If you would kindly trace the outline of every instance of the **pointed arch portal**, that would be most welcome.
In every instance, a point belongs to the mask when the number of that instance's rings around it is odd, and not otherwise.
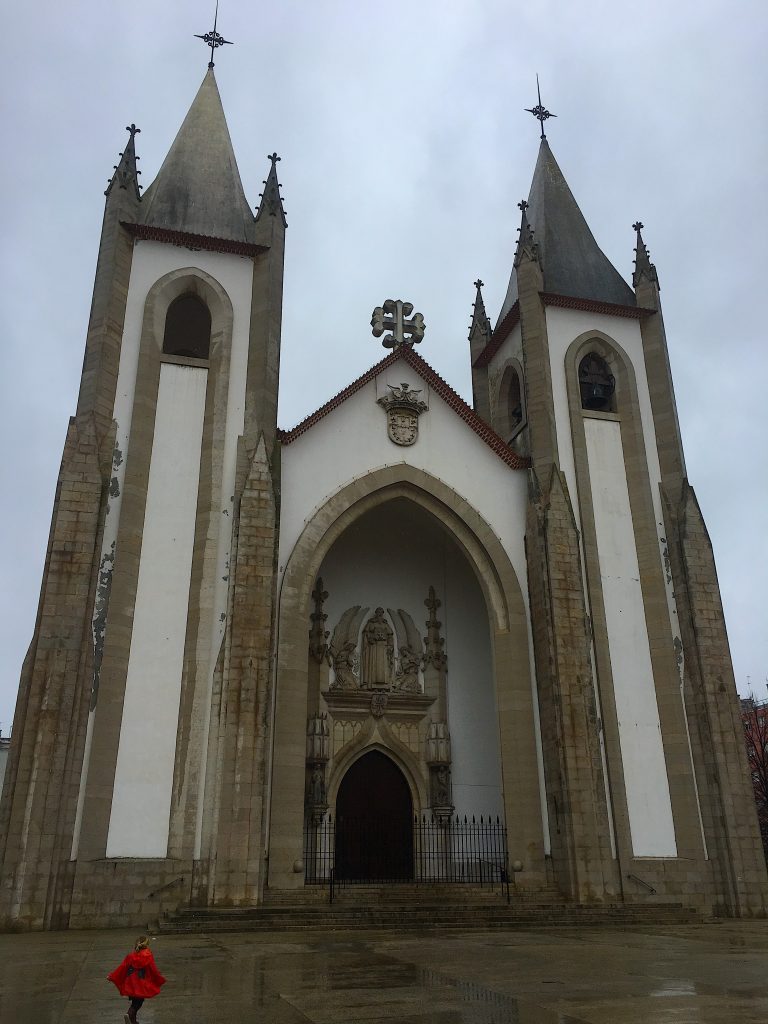
[[[336,838],[335,871],[339,880],[408,880],[413,878],[413,805],[409,786],[403,774],[393,761],[380,751],[374,750],[357,759],[346,772],[339,787],[336,804]]]
[[[309,706],[307,631],[312,606],[311,593],[326,554],[347,529],[372,509],[398,499],[407,499],[445,529],[472,569],[485,603],[491,652],[492,682],[501,757],[501,783],[510,859],[525,862],[526,880],[535,883],[545,878],[543,802],[537,752],[526,610],[520,583],[509,558],[498,537],[474,507],[442,481],[420,469],[401,463],[372,471],[337,491],[308,519],[287,560],[280,587],[277,667],[275,679],[274,732],[268,813],[269,886],[276,888],[296,888],[304,884],[303,824],[305,819],[306,772],[305,739]],[[425,780],[414,779],[411,791],[417,814],[430,805]],[[332,806],[334,784],[330,782]]]

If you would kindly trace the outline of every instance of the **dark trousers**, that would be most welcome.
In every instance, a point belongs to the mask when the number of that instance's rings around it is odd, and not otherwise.
[[[144,1000],[143,998],[133,997],[130,1002],[130,1011],[134,1019],[136,1014],[143,1004]]]

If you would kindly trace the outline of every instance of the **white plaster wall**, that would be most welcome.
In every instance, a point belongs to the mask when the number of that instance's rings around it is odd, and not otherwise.
[[[485,601],[473,571],[454,541],[429,515],[401,498],[376,508],[349,527],[326,556],[320,572],[328,597],[323,610],[329,615],[325,626],[332,632],[344,611],[355,604],[371,608],[362,625],[378,606],[408,611],[423,638],[428,612],[424,604],[432,585],[442,603],[438,613],[448,658],[447,707],[453,757],[452,772],[454,801],[458,814],[503,816],[498,723],[496,713],[488,618]]]
[[[620,422],[587,418],[585,424],[587,451],[602,585],[633,851],[636,856],[677,856],[669,788],[659,720],[633,525],[624,463]]]
[[[520,582],[524,601],[527,605],[527,579],[524,542],[527,489],[526,472],[510,469],[408,365],[397,362],[297,439],[283,448],[281,525],[279,562],[281,575],[305,523],[335,493],[350,482],[380,468],[401,462],[423,470],[449,485],[472,505],[494,530],[511,561]],[[387,435],[385,412],[375,401],[388,393],[387,384],[397,386],[405,380],[413,390],[422,389],[420,397],[430,408],[419,417],[419,437],[412,446],[402,447],[392,444]]]
[[[222,494],[222,501],[215,603],[211,626],[211,663],[215,661],[225,626],[228,564],[231,540],[232,498],[234,487],[237,439],[243,428],[253,266],[250,259],[233,255],[191,250],[154,241],[136,241],[129,285],[113,416],[117,426],[110,495],[105,521],[101,557],[102,572],[111,575],[114,563],[126,464],[130,443],[130,435],[141,334],[147,295],[156,282],[171,272],[185,269],[202,271],[216,280],[229,297],[233,307],[233,321]],[[77,855],[95,714],[91,711],[88,721],[83,765],[73,838],[72,859]],[[208,723],[206,719],[202,748],[206,749]],[[96,643],[98,606],[93,626]],[[200,778],[200,790],[202,794],[205,780],[203,771]],[[196,842],[199,847],[201,824],[199,819]],[[213,663],[209,671],[209,691],[212,684]],[[157,340],[158,348],[163,344],[161,336]]]
[[[522,336],[520,322],[513,329],[489,362],[489,374],[500,371],[510,358],[517,358],[523,365]]]
[[[161,369],[134,617],[106,856],[161,857],[166,856],[182,668],[188,606],[207,377],[207,369],[165,363]]]
[[[509,360],[515,358],[523,365],[522,340],[521,327],[518,323],[489,362],[488,369],[488,377],[492,422],[497,423],[497,414],[499,399],[499,391],[504,370]],[[521,387],[525,383],[521,381]]]

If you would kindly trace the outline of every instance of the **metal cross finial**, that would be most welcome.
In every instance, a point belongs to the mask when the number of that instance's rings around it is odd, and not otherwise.
[[[414,308],[412,303],[399,300],[387,299],[383,305],[375,308],[372,315],[371,325],[374,337],[381,337],[385,330],[392,331],[383,338],[382,343],[383,347],[392,348],[419,343],[424,336],[425,326],[422,314],[416,313],[411,317]]]
[[[213,58],[215,49],[223,45],[232,45],[232,42],[224,39],[222,35],[217,32],[218,0],[216,0],[214,23],[212,31],[208,32],[203,35],[195,34],[195,37],[202,39],[211,50],[211,58],[208,64],[209,69],[214,69],[214,62]]]
[[[540,91],[538,73],[536,77],[537,83],[538,104],[533,108],[525,108],[527,112],[531,112],[540,122],[541,128],[541,140],[546,138],[544,131],[544,123],[548,118],[558,116],[551,113],[542,105]]]

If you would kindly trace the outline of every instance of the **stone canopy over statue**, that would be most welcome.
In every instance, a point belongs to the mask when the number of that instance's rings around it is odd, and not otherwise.
[[[365,624],[362,634],[361,681],[363,686],[368,688],[389,687],[392,682],[394,671],[394,632],[386,618],[382,607],[377,607],[373,615]]]
[[[370,608],[357,605],[350,607],[341,615],[329,643],[324,642],[328,634],[321,631],[325,618],[320,602],[313,615],[310,633],[310,654],[317,659],[317,653],[334,669],[329,690],[390,690],[419,695],[424,692],[421,675],[428,661],[419,632],[411,616],[402,608],[395,609],[378,606],[369,617]],[[318,600],[327,596],[319,586],[314,593]],[[426,639],[432,643],[431,631]]]

